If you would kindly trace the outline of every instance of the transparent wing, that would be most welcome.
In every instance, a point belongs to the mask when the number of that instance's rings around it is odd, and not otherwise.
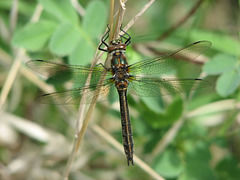
[[[205,41],[200,41],[192,44],[186,47],[166,54],[156,58],[144,60],[133,64],[129,66],[130,74],[133,75],[161,75],[168,74],[174,71],[182,66],[186,65],[186,63],[193,63],[196,58],[205,51],[211,46],[211,42]]]
[[[133,95],[150,97],[153,96],[160,96],[172,94],[188,92],[192,90],[195,90],[203,88],[211,85],[208,81],[200,79],[185,79],[165,78],[155,78],[139,77],[135,77],[135,79],[131,81],[128,88],[128,92]]]
[[[98,85],[94,86],[94,85],[86,87],[86,86],[82,88],[75,88],[75,89],[58,92],[48,93],[50,94],[45,94],[39,97],[38,100],[39,102],[47,104],[59,104],[57,105],[64,104],[79,104],[83,94],[84,92],[84,97],[86,98],[86,102],[87,104],[91,104],[93,98],[97,98],[97,102],[100,102],[109,100],[117,95],[117,91],[115,87],[116,86],[111,86],[115,83],[112,81],[108,81],[102,85]]]
[[[91,84],[96,84],[99,80],[102,75],[102,72],[106,71],[106,70],[101,64],[97,65],[91,69],[92,68],[88,66],[72,65],[62,64],[60,63],[42,60],[31,60],[26,63],[28,67],[42,75],[53,79],[65,81],[63,80],[72,80],[75,84],[79,84],[83,85],[86,81],[87,78],[90,72],[92,74],[91,79]],[[106,76],[107,79],[112,77],[110,76],[112,76],[110,72],[108,72]]]

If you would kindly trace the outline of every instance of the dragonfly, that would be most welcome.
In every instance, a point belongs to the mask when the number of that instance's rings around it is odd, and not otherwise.
[[[109,53],[111,63],[109,68],[100,63],[94,67],[78,65],[69,65],[51,61],[41,60],[31,60],[26,63],[27,66],[36,72],[49,78],[62,81],[70,77],[73,83],[78,85],[78,87],[73,89],[50,93],[42,95],[38,100],[43,103],[50,104],[79,104],[81,98],[85,97],[85,103],[92,103],[92,98],[97,98],[98,102],[110,100],[113,97],[119,96],[122,131],[122,139],[123,147],[127,160],[127,164],[134,164],[133,158],[134,146],[132,130],[127,99],[127,92],[132,95],[147,97],[151,97],[162,96],[170,94],[182,93],[206,87],[210,85],[209,82],[203,79],[195,78],[185,78],[167,77],[168,74],[176,71],[179,67],[183,67],[187,64],[191,64],[195,62],[194,60],[211,46],[211,42],[207,41],[199,41],[191,44],[185,47],[157,57],[140,61],[129,65],[125,53],[127,47],[131,42],[131,36],[126,32],[121,29],[124,35],[120,35],[119,39],[112,40],[109,44],[106,42],[109,37],[109,30],[104,34],[101,40],[101,43],[98,48],[100,50]],[[91,75],[91,79],[89,83],[85,84],[90,73]]]

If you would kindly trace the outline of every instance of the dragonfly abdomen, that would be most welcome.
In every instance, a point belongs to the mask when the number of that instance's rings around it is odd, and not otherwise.
[[[127,158],[128,166],[130,161],[131,162],[133,166],[134,165],[133,161],[134,145],[132,133],[131,123],[130,121],[128,105],[127,100],[127,91],[125,90],[118,90],[119,95],[120,107],[121,118],[122,130],[123,145],[124,149]]]

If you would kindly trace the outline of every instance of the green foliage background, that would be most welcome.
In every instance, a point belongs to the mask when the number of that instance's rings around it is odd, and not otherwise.
[[[155,2],[128,32],[132,37],[132,43],[126,51],[130,64],[151,56],[158,56],[162,53],[176,49],[200,40],[207,40],[212,42],[212,48],[205,53],[206,61],[201,69],[213,86],[184,95],[174,95],[157,98],[140,98],[129,95],[130,113],[133,127],[135,146],[135,154],[143,160],[164,178],[171,180],[212,180],[216,179],[225,180],[235,180],[240,178],[240,116],[239,112],[240,106],[240,51],[239,34],[240,20],[239,1],[219,0],[205,0],[183,25],[178,27],[164,39],[160,41],[160,36],[177,22],[195,5],[196,1],[190,0],[163,0]],[[23,62],[7,100],[6,104],[0,113],[0,179],[8,178],[13,179],[60,179],[70,153],[74,136],[77,108],[72,106],[64,106],[60,108],[50,105],[43,105],[36,103],[35,97],[42,94],[37,86],[24,75],[23,71],[30,71],[25,68],[25,61],[32,59],[41,59],[45,60],[60,59],[66,63],[77,65],[89,65],[93,58],[99,42],[108,22],[109,0],[78,0],[84,10],[84,16],[79,15],[68,0],[22,0],[18,2],[17,24],[15,28],[11,28],[10,13],[13,1],[2,0],[0,4],[0,88],[3,87],[18,48],[25,48],[28,56]],[[136,165],[132,167],[127,167],[125,156],[117,151],[102,138],[89,128],[76,161],[76,166],[71,174],[71,179],[151,179],[151,176]],[[93,115],[92,122],[97,124],[121,143],[121,130],[118,100],[111,104],[105,103],[97,105]],[[146,2],[141,0],[127,2],[126,11],[123,27],[134,16],[139,12]],[[37,5],[41,5],[43,10],[39,20],[35,22],[29,23]],[[67,82],[53,82],[49,80],[45,82],[55,85],[57,90],[66,89]],[[15,162],[20,162],[20,169],[14,169]],[[38,128],[51,135],[46,138]],[[175,132],[172,139],[168,132]],[[61,111],[67,111],[67,116]],[[167,145],[162,147],[166,140]],[[171,139],[168,143],[166,137]]]

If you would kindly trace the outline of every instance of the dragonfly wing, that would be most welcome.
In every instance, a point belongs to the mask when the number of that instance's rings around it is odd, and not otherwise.
[[[158,74],[159,75],[163,75],[171,73],[180,67],[185,65],[187,63],[193,63],[196,58],[205,51],[211,46],[211,42],[207,41],[198,41],[188,46],[166,54],[156,58],[144,60],[136,63],[129,66],[130,74],[133,75],[154,75]]]
[[[90,73],[92,74],[91,79],[91,84],[96,84],[99,80],[102,75],[102,73],[107,70],[100,64],[92,68],[88,66],[73,65],[63,64],[55,62],[48,61],[42,60],[31,60],[26,63],[28,67],[42,75],[47,77],[50,78],[63,81],[67,80],[71,80],[76,84],[84,85],[86,81],[89,74]],[[106,78],[110,78],[112,74],[108,72]]]
[[[86,86],[82,88],[77,88],[69,90],[57,92],[46,94],[43,95],[38,98],[38,101],[45,104],[59,104],[57,105],[64,104],[79,104],[81,99],[84,95],[86,102],[84,103],[91,104],[93,99],[93,98],[97,98],[97,102],[107,101],[108,100],[113,96],[116,94],[116,90],[111,80],[110,80],[102,85],[90,86]]]
[[[185,79],[165,78],[155,78],[139,77],[135,77],[135,80],[132,80],[132,81],[129,85],[128,89],[129,93],[134,95],[141,96],[149,97],[160,96],[171,94],[182,93],[203,88],[211,85],[208,81],[200,79]]]

